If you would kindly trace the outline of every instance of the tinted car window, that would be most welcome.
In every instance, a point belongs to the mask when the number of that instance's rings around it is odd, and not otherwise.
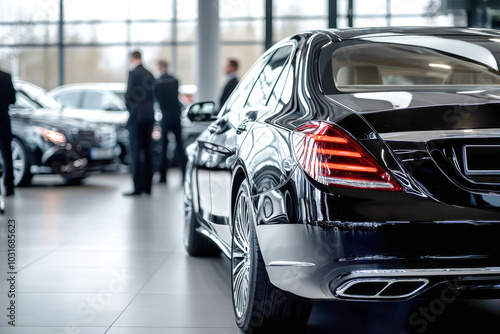
[[[57,100],[67,107],[78,108],[79,108],[80,102],[80,93],[78,92],[65,92],[58,94],[55,96]]]
[[[271,94],[271,92],[281,73],[294,47],[290,45],[279,49],[274,54],[259,76],[246,103],[246,107],[266,106],[267,101]]]
[[[271,93],[266,105],[268,106],[272,106],[276,105],[281,96],[289,75],[289,71],[284,70],[280,75],[280,76]]]
[[[241,109],[245,104],[247,100],[249,92],[252,88],[257,76],[261,72],[262,68],[269,58],[269,55],[259,61],[251,68],[240,82],[236,88],[233,92],[226,104],[226,108],[224,114],[232,110]]]
[[[82,108],[87,109],[92,109],[113,110],[120,110],[111,98],[104,92],[91,91],[87,91],[84,95],[83,103],[82,104]]]

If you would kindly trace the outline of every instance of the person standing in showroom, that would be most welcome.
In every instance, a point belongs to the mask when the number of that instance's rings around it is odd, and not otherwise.
[[[219,107],[222,108],[225,103],[238,83],[238,79],[236,75],[238,68],[238,62],[234,59],[227,59],[224,68],[224,73],[226,74],[227,78],[226,84],[221,95],[219,103]]]
[[[132,192],[123,194],[126,196],[137,196],[143,193],[150,194],[151,192],[153,173],[152,148],[152,133],[154,125],[154,110],[153,87],[154,78],[153,74],[144,67],[142,63],[142,55],[139,51],[135,51],[130,54],[131,71],[129,73],[127,89],[125,96],[126,104],[130,115],[126,127],[129,132],[130,138],[131,166],[134,188]]]
[[[162,120],[161,124],[162,130],[162,144],[160,170],[160,183],[167,183],[167,171],[169,162],[167,157],[168,137],[168,133],[172,132],[175,136],[176,143],[175,156],[178,166],[183,170],[183,181],[185,174],[186,156],[184,150],[182,137],[181,116],[181,109],[178,98],[179,92],[178,93],[179,84],[178,79],[167,73],[168,67],[168,62],[164,60],[158,61],[159,78],[155,81],[154,86],[155,99],[158,103],[162,112]]]
[[[4,180],[6,196],[14,196],[14,182],[13,167],[11,143],[12,139],[12,133],[10,119],[8,111],[9,111],[9,105],[16,103],[16,93],[12,81],[11,75],[0,70],[0,153],[3,159]]]

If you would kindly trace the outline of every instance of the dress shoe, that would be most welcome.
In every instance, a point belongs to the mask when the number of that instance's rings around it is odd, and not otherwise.
[[[6,192],[5,196],[7,197],[14,196],[14,190],[12,189],[7,189]]]
[[[140,196],[141,194],[141,192],[135,191],[127,193],[123,193],[123,196]]]

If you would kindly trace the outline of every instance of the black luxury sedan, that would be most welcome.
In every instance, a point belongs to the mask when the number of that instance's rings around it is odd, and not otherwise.
[[[456,28],[375,28],[365,29],[312,31],[295,35],[277,44],[263,55],[248,72],[217,116],[212,116],[213,102],[192,104],[187,113],[193,121],[214,118],[213,122],[188,149],[188,171],[185,183],[185,245],[190,255],[205,256],[223,253],[231,259],[232,293],[236,322],[243,331],[254,331],[274,325],[299,327],[306,324],[313,300],[360,301],[394,301],[441,292],[440,298],[473,297],[499,298],[500,283],[500,158],[500,32],[496,30]]]
[[[18,91],[16,103],[9,110],[13,134],[12,147],[14,170],[14,182],[16,186],[29,186],[34,174],[58,174],[64,177],[69,183],[76,183],[87,177],[89,173],[116,170],[116,160],[120,151],[117,145],[115,128],[104,124],[85,122],[79,119],[63,117],[58,109],[42,108]]]
[[[14,85],[17,91],[32,101],[33,103],[42,108],[47,108],[60,111],[62,117],[66,118],[82,120],[88,122],[106,124],[115,128],[116,132],[117,141],[121,151],[119,157],[121,163],[128,164],[127,148],[129,145],[129,133],[125,128],[129,115],[126,109],[122,91],[124,84],[95,84],[88,87],[97,86],[87,94],[77,92],[77,95],[71,90],[60,100],[56,94],[49,93],[42,88],[31,83],[20,80],[15,80]],[[156,127],[153,133],[153,138],[161,136],[161,132]],[[85,103],[82,105],[71,103],[75,99],[80,100]],[[80,87],[77,85],[67,85],[75,88]],[[65,89],[61,92],[65,93]],[[60,86],[63,88],[67,86]]]

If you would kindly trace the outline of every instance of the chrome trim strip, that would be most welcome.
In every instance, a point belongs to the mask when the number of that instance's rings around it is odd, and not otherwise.
[[[304,267],[308,267],[315,266],[315,263],[310,262],[292,261],[272,261],[267,265],[270,266],[287,266]]]
[[[373,188],[377,189],[379,188],[388,189],[392,189],[395,187],[391,183],[387,182],[377,181],[373,181],[351,180],[347,179],[332,177],[324,177],[325,182],[327,183],[335,184],[341,186],[348,186],[355,187],[372,189]]]
[[[439,130],[417,131],[399,132],[381,133],[380,137],[385,140],[390,141],[424,142],[432,140],[441,140],[451,138],[500,138],[500,129],[496,128],[491,128],[489,129],[474,129],[452,130]]]
[[[364,278],[360,279],[356,279],[350,280],[339,287],[334,292],[341,297],[346,298],[373,299],[394,299],[407,298],[412,296],[416,294],[424,288],[429,282],[429,280],[424,278],[404,279],[381,279],[377,278],[371,279]],[[360,295],[345,293],[351,287],[358,284],[370,283],[373,282],[384,282],[388,284],[384,287],[374,295]],[[387,295],[383,296],[382,293],[392,285],[401,282],[418,282],[422,283],[420,286],[409,293],[402,295]]]
[[[500,275],[500,267],[486,267],[482,268],[444,268],[422,269],[386,269],[364,270],[359,270],[353,271],[347,274],[346,277],[354,276],[355,278],[362,277],[397,277],[420,276],[439,276],[462,275]]]
[[[206,237],[216,244],[226,256],[230,259],[231,259],[231,250],[229,245],[228,245],[223,241],[216,235],[207,229],[202,227],[199,227],[195,230]]]

